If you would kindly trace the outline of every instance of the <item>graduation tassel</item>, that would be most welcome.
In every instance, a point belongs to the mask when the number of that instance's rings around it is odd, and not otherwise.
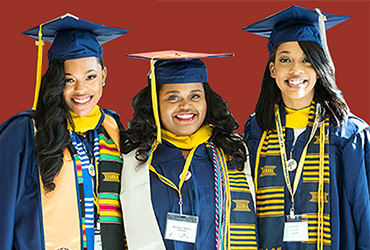
[[[154,70],[155,70],[154,65],[154,56],[151,60],[151,70],[150,74],[151,82],[151,88],[152,106],[153,112],[156,125],[157,129],[157,139],[158,143],[161,143],[161,128],[160,124],[158,107],[157,96],[156,83],[155,79],[155,75]]]
[[[315,11],[317,12],[318,16],[318,20],[320,36],[323,49],[328,60],[330,65],[332,66],[334,73],[335,71],[335,69],[333,61],[331,57],[327,43],[326,34],[325,21],[327,20],[325,16],[322,14],[320,9],[316,8]]]
[[[39,39],[36,43],[38,47],[37,69],[36,78],[36,84],[35,91],[34,100],[32,108],[35,111],[37,106],[39,94],[41,82],[42,61],[43,51],[42,31],[42,23],[39,27],[39,31],[38,35]]]

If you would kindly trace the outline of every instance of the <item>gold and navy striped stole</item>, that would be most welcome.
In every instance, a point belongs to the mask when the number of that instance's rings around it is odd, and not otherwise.
[[[318,249],[331,249],[330,212],[330,178],[329,151],[329,117],[325,120],[316,131],[314,137],[308,146],[307,152],[304,162],[302,175],[297,193],[299,203],[296,204],[300,214],[307,214],[308,218],[309,241],[301,243],[301,249],[309,250]],[[259,242],[259,247],[264,250],[281,249],[281,244],[283,236],[286,206],[285,203],[290,201],[290,195],[285,198],[286,186],[282,170],[279,142],[276,130],[270,130],[264,132],[260,142],[257,154],[255,174],[256,196],[256,206],[258,222]],[[307,138],[312,129],[315,117],[315,103],[313,102],[310,108],[307,127],[303,135]],[[284,125],[283,130],[284,137],[287,142],[287,135],[293,135],[292,131]],[[285,124],[285,111],[284,106],[280,106],[281,117],[284,119],[283,124]]]
[[[246,180],[246,177],[243,171],[239,171],[235,169],[228,169],[228,176],[232,203],[231,210],[230,235],[230,249],[241,250],[257,250],[256,225],[255,217],[254,212],[254,207],[248,183]]]
[[[272,155],[276,156],[280,156],[280,150],[278,137],[277,132],[276,130],[269,130],[262,145],[261,152],[261,156]],[[283,135],[285,138],[285,127],[283,127]]]
[[[284,186],[272,186],[270,187],[266,187],[260,188],[257,190],[256,197],[256,204],[257,216],[260,217],[277,217],[284,216]]]

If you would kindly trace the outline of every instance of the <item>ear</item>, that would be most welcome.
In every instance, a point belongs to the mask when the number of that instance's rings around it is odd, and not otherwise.
[[[104,69],[102,71],[102,78],[103,86],[105,86],[105,84],[107,77],[107,69],[105,66]]]
[[[275,67],[273,62],[270,62],[269,67],[270,75],[272,78],[276,78],[275,71]]]

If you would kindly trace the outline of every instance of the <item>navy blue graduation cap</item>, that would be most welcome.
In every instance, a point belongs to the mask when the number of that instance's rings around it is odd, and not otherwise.
[[[152,60],[153,64],[155,80],[156,84],[185,83],[204,82],[208,82],[208,76],[206,66],[200,59],[234,56],[232,53],[220,53],[216,54],[206,53],[199,53],[187,52],[172,50],[165,50],[167,51],[150,52],[146,53],[128,54],[126,57]],[[151,83],[151,71],[148,75],[148,83]]]
[[[48,56],[49,62],[58,59],[65,60],[81,58],[94,56],[95,57],[102,57],[103,51],[102,44],[118,37],[130,31],[121,29],[119,29],[87,21],[86,21],[68,13],[62,16],[23,32],[24,34],[33,38],[38,39],[38,57],[37,74],[35,96],[33,109],[36,109],[41,79],[42,57],[42,50],[43,40],[53,43],[48,52]]]
[[[38,26],[23,32],[26,35],[36,39],[40,38],[39,37],[40,30],[42,34],[42,40],[53,43],[48,52],[48,56],[49,62],[56,59],[67,60],[93,56],[98,57],[102,57],[103,50],[101,45],[122,35],[130,31],[121,29],[111,27],[87,21],[86,21],[68,13],[62,16]]]
[[[166,51],[150,52],[146,53],[128,54],[127,57],[143,59],[147,59],[150,60],[151,69],[148,75],[148,84],[151,84],[152,106],[157,129],[157,141],[161,144],[161,134],[159,117],[156,88],[156,84],[192,83],[201,82],[201,83],[208,82],[208,76],[205,64],[199,59],[226,57],[235,55],[231,53],[219,53],[215,54],[207,53],[199,53],[187,52],[172,50],[168,50]]]
[[[243,30],[248,31],[261,36],[269,38],[268,49],[270,53],[282,43],[292,41],[313,41],[319,43],[325,50],[326,44],[326,39],[325,30],[330,28],[350,18],[349,16],[345,16],[323,13],[318,9],[312,10],[293,5],[292,6],[266,18],[243,28]]]

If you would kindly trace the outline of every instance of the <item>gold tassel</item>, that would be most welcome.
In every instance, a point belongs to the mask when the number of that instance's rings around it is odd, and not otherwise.
[[[37,65],[36,84],[34,98],[34,100],[32,108],[34,110],[36,110],[37,105],[38,101],[40,88],[41,82],[42,61],[43,54],[43,50],[42,31],[42,23],[39,27],[39,32],[38,34],[39,40],[36,42],[38,46],[38,52]]]

